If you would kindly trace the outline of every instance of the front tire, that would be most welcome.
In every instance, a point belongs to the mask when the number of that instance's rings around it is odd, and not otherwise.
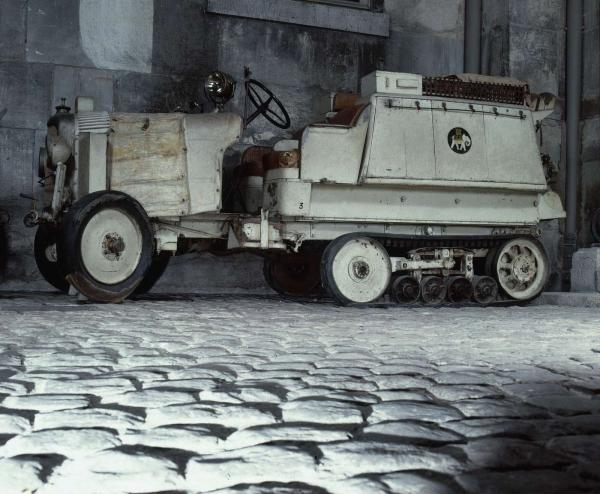
[[[88,195],[77,201],[65,215],[60,227],[58,247],[58,261],[64,266],[67,280],[81,293],[92,301],[113,303],[120,302],[133,293],[143,280],[152,263],[154,250],[153,235],[150,221],[143,208],[136,200],[124,193],[115,191],[100,191]]]
[[[57,259],[57,230],[55,226],[48,224],[40,224],[37,229],[34,240],[34,256],[38,269],[43,277],[48,283],[61,292],[68,293],[69,289],[69,284],[65,278],[66,273],[64,269]]]
[[[324,251],[321,264],[321,276],[323,284],[329,295],[337,302],[343,305],[358,303],[370,303],[381,297],[387,291],[391,276],[391,264],[389,256],[384,247],[376,239],[353,234],[339,237],[331,242]]]

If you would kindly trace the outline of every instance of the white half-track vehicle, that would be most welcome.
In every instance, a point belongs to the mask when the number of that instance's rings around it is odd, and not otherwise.
[[[27,223],[38,226],[35,245],[37,263],[46,279],[62,291],[72,287],[93,301],[116,302],[149,290],[164,270],[170,256],[191,248],[219,252],[253,251],[264,256],[266,281],[280,293],[307,297],[323,290],[340,304],[375,302],[387,293],[397,302],[421,301],[430,304],[471,300],[484,304],[505,300],[526,301],[542,292],[551,269],[540,240],[540,222],[565,216],[559,197],[548,188],[536,137],[536,127],[553,109],[553,97],[531,95],[526,84],[513,80],[471,75],[436,77],[377,71],[361,79],[361,94],[339,93],[332,96],[322,122],[309,125],[271,147],[254,146],[246,149],[233,173],[224,173],[223,158],[226,149],[239,141],[244,125],[261,114],[278,127],[289,128],[289,117],[280,101],[259,81],[246,80],[247,99],[252,112],[244,118],[221,110],[236,86],[225,73],[212,74],[207,84],[208,93],[217,104],[214,113],[131,114],[95,111],[91,99],[78,97],[74,114],[63,103],[49,120],[46,144],[40,155],[40,175],[49,195],[46,209],[28,214]]]

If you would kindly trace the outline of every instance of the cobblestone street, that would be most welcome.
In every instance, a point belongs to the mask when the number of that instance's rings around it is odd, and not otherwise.
[[[600,311],[595,309],[543,306],[484,308],[400,308],[396,307],[340,308],[328,303],[302,303],[252,295],[159,297],[116,305],[84,304],[64,296],[47,294],[5,295],[0,299],[0,488],[2,494],[32,492],[44,494],[196,492],[301,493],[537,493],[600,492]]]

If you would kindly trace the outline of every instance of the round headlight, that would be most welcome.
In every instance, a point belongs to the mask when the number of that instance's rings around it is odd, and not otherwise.
[[[223,72],[217,71],[212,73],[207,77],[204,85],[205,91],[209,99],[218,106],[222,106],[234,96],[235,88],[235,82],[231,76]]]

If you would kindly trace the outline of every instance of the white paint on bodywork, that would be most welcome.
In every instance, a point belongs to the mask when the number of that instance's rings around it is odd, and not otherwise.
[[[238,115],[231,113],[208,113],[200,114],[186,115],[184,119],[184,130],[187,153],[187,172],[190,202],[189,214],[193,214],[220,210],[221,205],[222,173],[222,164],[224,151],[240,137],[242,121]]]
[[[76,192],[76,197],[80,198],[90,193],[107,189],[107,145],[108,139],[106,134],[84,132],[79,137],[78,164],[77,168],[78,174],[78,185]]]
[[[406,95],[414,95],[418,96],[422,95],[422,76],[418,74],[405,73],[382,71],[377,70],[361,78],[361,94],[363,98],[368,97],[375,93],[380,93]]]
[[[546,184],[546,180],[542,166],[533,117],[529,109],[523,110],[523,118],[517,118],[519,110],[510,108],[499,108],[500,116],[493,115],[493,106],[483,105],[486,149],[485,150],[490,180],[499,182],[503,181],[533,184]]]
[[[463,224],[478,225],[535,225],[539,220],[537,207],[534,203],[538,196],[535,192],[523,192],[463,188],[421,187],[377,184],[358,187],[350,185],[328,184],[312,184],[309,216],[313,218],[358,221],[376,221],[452,225]]]
[[[82,48],[90,60],[99,68],[118,70],[127,70],[147,73],[151,73],[153,44],[153,0],[80,0],[79,18]]]
[[[531,112],[524,107],[477,104],[462,100],[445,100],[433,97],[429,98],[396,97],[391,95],[377,94],[372,97],[373,113],[371,119],[365,158],[363,179],[365,183],[407,183],[412,179],[417,186],[439,186],[519,189],[546,189],[546,182],[541,164]],[[449,144],[449,132],[456,128],[464,129],[469,133],[471,145],[468,151],[461,154],[454,151]]]
[[[325,181],[339,183],[356,183],[358,179],[366,138],[370,113],[370,106],[362,110],[355,127],[346,126],[321,124],[308,126],[303,132],[301,154],[302,158],[301,167],[301,179],[316,182]]]
[[[372,119],[372,127],[370,149],[367,161],[368,165],[366,172],[366,177],[406,177],[424,179],[435,177],[435,164],[434,141],[432,125],[431,101],[426,99],[415,100],[400,98],[390,100],[378,97],[375,110],[376,117]],[[422,111],[417,111],[415,107],[415,101],[419,102]],[[402,110],[405,106],[412,110]]]
[[[307,215],[309,211],[311,198],[311,183],[306,181],[286,177],[284,178],[274,178],[269,172],[267,175],[266,187],[264,188],[263,203],[263,208],[275,211],[283,216],[303,217]]]
[[[567,215],[563,209],[560,197],[556,192],[550,190],[542,194],[539,195],[538,208],[538,213],[541,220],[545,220],[557,218],[563,218]]]

